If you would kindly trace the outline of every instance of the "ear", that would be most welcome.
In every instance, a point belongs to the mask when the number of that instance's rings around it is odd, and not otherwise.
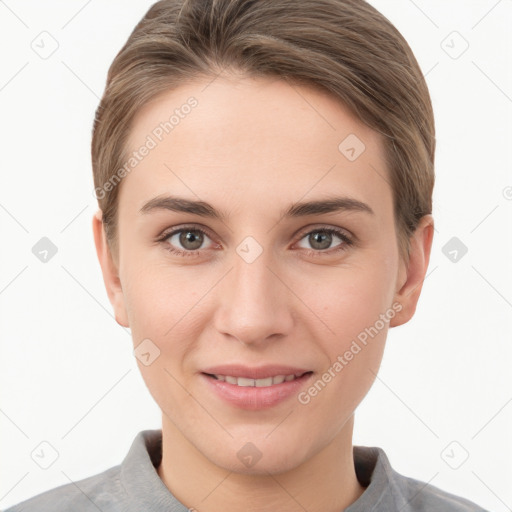
[[[122,326],[129,327],[128,317],[125,305],[124,296],[119,277],[118,268],[112,256],[110,248],[107,242],[102,219],[102,211],[98,210],[94,215],[92,221],[94,238],[98,259],[100,264],[107,293],[114,310],[116,322]]]
[[[416,230],[410,239],[410,253],[408,262],[402,261],[394,301],[400,303],[402,308],[389,323],[390,327],[395,327],[403,324],[409,321],[415,313],[417,304],[422,288],[429,262],[432,244],[434,229],[434,223],[432,215],[425,215],[421,219]]]

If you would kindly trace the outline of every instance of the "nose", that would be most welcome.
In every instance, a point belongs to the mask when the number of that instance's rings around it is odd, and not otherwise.
[[[245,345],[252,346],[262,345],[269,341],[274,341],[290,333],[293,327],[292,302],[293,295],[284,283],[264,251],[255,261],[249,263],[235,253],[233,259],[233,268],[222,282],[221,287],[217,290],[219,303],[215,313],[215,329],[222,334],[236,339]]]

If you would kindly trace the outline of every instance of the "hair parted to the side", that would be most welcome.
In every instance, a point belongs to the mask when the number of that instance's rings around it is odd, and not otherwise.
[[[135,116],[143,106],[160,94],[201,77],[215,77],[222,71],[233,71],[246,77],[283,78],[293,84],[309,85],[328,92],[344,104],[352,113],[382,136],[390,175],[399,250],[402,258],[408,260],[409,240],[422,216],[432,213],[432,196],[434,183],[435,129],[433,110],[427,85],[413,52],[401,34],[382,14],[363,0],[162,0],[155,3],[137,25],[109,68],[106,87],[95,117],[92,140],[92,163],[95,188],[104,191],[98,198],[107,240],[115,258],[118,250],[117,225],[118,194],[121,185],[103,188],[126,161],[126,144]]]

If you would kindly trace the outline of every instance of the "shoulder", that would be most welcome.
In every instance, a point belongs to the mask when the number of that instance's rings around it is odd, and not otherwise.
[[[354,446],[354,458],[357,476],[359,480],[366,489],[353,507],[349,508],[350,512],[359,512],[365,510],[377,510],[376,506],[379,506],[378,510],[399,510],[403,512],[430,512],[434,511],[453,512],[488,512],[484,508],[469,500],[438,488],[434,485],[401,474],[392,467],[386,454],[382,448]]]
[[[70,482],[37,495],[11,507],[3,512],[121,512],[147,510],[164,509],[171,509],[176,502],[158,475],[155,469],[161,457],[161,430],[146,430],[138,433],[134,439],[130,448],[122,463],[95,475],[79,480]]]
[[[120,466],[115,466],[100,473],[75,482],[71,482],[38,494],[7,509],[3,512],[74,512],[78,511],[85,512],[102,510],[104,512],[112,512],[117,510],[124,500],[122,499],[126,494],[120,479]]]
[[[417,512],[429,512],[433,510],[442,510],[448,512],[489,512],[475,503],[465,498],[453,494],[443,490],[435,486],[412,478],[401,475],[395,472],[395,483],[407,504],[411,507],[406,510]]]

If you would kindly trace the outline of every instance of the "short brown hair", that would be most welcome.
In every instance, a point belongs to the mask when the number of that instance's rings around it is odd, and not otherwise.
[[[292,83],[309,85],[328,92],[344,104],[349,110],[383,137],[393,196],[395,221],[401,258],[408,259],[409,240],[422,216],[431,213],[434,181],[435,127],[430,96],[424,77],[409,45],[388,19],[363,0],[162,0],[155,3],[137,25],[112,63],[108,73],[106,87],[95,117],[92,140],[92,164],[96,194],[103,217],[106,236],[113,253],[118,254],[117,213],[119,186],[112,186],[112,179],[126,160],[126,145],[134,117],[141,108],[159,94],[201,77],[215,77],[222,70],[230,69],[249,77],[280,77]]]

